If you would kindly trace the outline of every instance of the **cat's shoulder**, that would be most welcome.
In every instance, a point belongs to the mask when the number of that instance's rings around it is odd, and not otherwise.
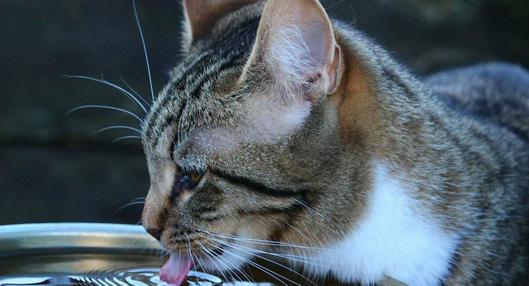
[[[425,83],[430,86],[432,90],[452,108],[461,112],[475,116],[492,122],[508,129],[529,143],[529,72],[521,66],[515,64],[495,62],[454,69],[441,72],[425,78]]]
[[[437,88],[467,88],[479,86],[486,92],[492,92],[502,90],[507,90],[524,89],[525,93],[529,94],[528,86],[529,88],[529,72],[523,67],[516,64],[504,62],[490,62],[492,63],[479,64],[465,67],[457,68],[439,72],[430,76],[425,79],[428,84]]]

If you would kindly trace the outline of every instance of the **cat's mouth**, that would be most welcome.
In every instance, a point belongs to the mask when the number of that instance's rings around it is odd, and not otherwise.
[[[198,241],[190,241],[190,243],[185,251],[180,251],[177,253],[187,253],[184,255],[180,255],[173,252],[168,260],[162,268],[160,274],[160,279],[169,284],[179,286],[183,284],[192,268],[196,268],[200,271],[209,272],[221,272],[237,269],[241,267],[252,258],[253,253],[243,246],[232,240],[228,240],[223,243],[219,243],[216,245],[202,241],[203,242]],[[199,247],[190,250],[189,245],[197,246]]]
[[[184,256],[176,254],[171,254],[169,258],[166,263],[162,266],[160,273],[160,279],[165,282],[171,285],[179,286],[183,284],[187,277],[190,271],[195,267],[205,268],[203,265],[210,264],[214,260],[223,255],[223,248],[218,248],[214,250],[208,250],[208,255],[201,256],[192,254],[191,250],[187,250],[189,254]],[[200,269],[204,271],[206,269]]]
[[[172,285],[180,286],[186,279],[190,271],[194,265],[193,258],[184,256],[179,256],[175,254],[171,254],[170,258],[164,265],[161,269],[160,274],[160,279]]]
[[[199,258],[204,260],[210,258],[214,259],[218,256],[222,256],[224,253],[224,249],[230,245],[235,245],[236,242],[231,239],[215,239],[213,242],[200,236],[192,238],[188,237],[184,240],[170,240],[167,242],[162,244],[167,252],[171,253],[175,253],[176,256],[189,256],[197,259]]]

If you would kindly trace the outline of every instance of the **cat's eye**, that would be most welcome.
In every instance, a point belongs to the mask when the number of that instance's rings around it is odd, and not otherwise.
[[[202,178],[203,177],[203,173],[195,172],[191,172],[190,171],[189,176],[193,182],[194,184],[198,184]]]
[[[193,190],[198,186],[204,175],[204,173],[198,172],[187,172],[182,174],[178,176],[177,182],[173,187],[173,192],[174,194],[178,194],[186,190],[188,191]]]

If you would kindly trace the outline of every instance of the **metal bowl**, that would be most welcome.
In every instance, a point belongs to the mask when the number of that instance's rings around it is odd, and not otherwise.
[[[53,224],[33,224],[0,226],[0,286],[7,285],[152,285],[161,284],[158,275],[159,268],[166,258],[162,257],[163,250],[157,241],[149,236],[140,226],[111,224],[77,223],[55,223]],[[192,271],[189,276],[191,285],[221,285],[221,279],[212,275]]]
[[[54,223],[52,224],[31,224],[0,226],[0,275],[32,274],[47,273],[82,273],[112,269],[134,267],[160,267],[164,262],[160,255],[162,250],[158,242],[147,234],[141,226],[110,224],[78,223]]]
[[[0,226],[0,286],[13,285],[154,285],[159,284],[158,271],[168,257],[163,257],[163,250],[158,242],[144,231],[142,226],[113,224],[79,223],[52,223],[50,224],[31,224]],[[189,276],[189,285],[243,285],[247,286],[266,285],[273,285],[269,283],[224,282],[216,276],[192,271]],[[249,268],[247,273],[257,281],[266,281],[275,280],[271,276],[261,271]],[[266,261],[260,261],[267,268],[293,280],[299,278],[280,267],[274,268],[273,264],[266,265]],[[319,282],[318,285],[345,285],[328,279],[325,284]],[[307,284],[307,280],[300,280],[299,286]]]

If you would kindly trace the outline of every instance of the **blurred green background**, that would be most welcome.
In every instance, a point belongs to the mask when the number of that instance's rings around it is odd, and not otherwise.
[[[149,91],[141,42],[135,26],[131,2],[126,0],[0,0],[0,224],[69,221],[138,223],[142,205],[136,205],[117,212],[120,207],[138,197],[145,196],[148,188],[148,177],[140,143],[134,140],[116,144],[111,143],[116,138],[131,133],[115,131],[94,135],[98,129],[112,125],[137,125],[136,121],[123,114],[105,111],[83,111],[65,117],[66,110],[84,104],[105,104],[129,109],[141,115],[142,111],[113,89],[86,81],[63,78],[64,74],[85,75],[104,78],[122,85],[122,78],[148,99]],[[350,23],[378,41],[398,59],[419,74],[424,75],[441,69],[488,61],[507,61],[529,66],[529,1],[525,0],[374,0],[332,1],[323,1],[330,14]],[[138,8],[150,54],[155,88],[159,90],[167,78],[167,73],[180,57],[179,38],[182,18],[179,0],[137,0]]]

